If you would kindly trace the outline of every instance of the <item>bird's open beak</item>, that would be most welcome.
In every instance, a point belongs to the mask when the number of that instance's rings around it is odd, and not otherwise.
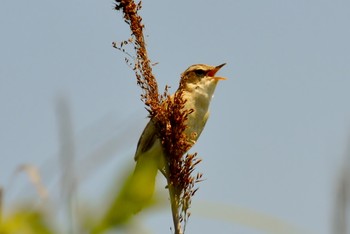
[[[215,67],[215,68],[208,72],[208,77],[209,75],[212,79],[219,80],[225,80],[228,78],[220,77],[215,76],[216,73],[225,65],[227,64],[225,63],[222,64]]]

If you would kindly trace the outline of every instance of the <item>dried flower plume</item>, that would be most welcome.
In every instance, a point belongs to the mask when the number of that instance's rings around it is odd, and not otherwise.
[[[158,136],[161,140],[166,157],[167,165],[165,169],[165,174],[167,178],[175,229],[175,233],[184,233],[180,223],[184,223],[184,228],[190,214],[188,210],[190,206],[192,196],[196,193],[195,183],[201,180],[201,174],[197,174],[196,176],[192,176],[195,166],[201,161],[196,158],[196,154],[184,155],[192,145],[187,139],[184,133],[187,117],[193,111],[184,109],[185,101],[181,91],[176,92],[173,98],[170,97],[167,85],[163,94],[159,94],[157,82],[152,72],[152,64],[147,54],[146,45],[143,32],[144,26],[138,12],[141,8],[141,1],[137,3],[131,0],[115,0],[116,4],[115,9],[123,12],[124,21],[128,24],[131,30],[131,38],[118,44],[113,42],[114,47],[124,52],[130,57],[135,60],[131,62],[127,57],[126,61],[132,68],[135,73],[137,83],[142,89],[141,99],[145,104],[150,117],[157,127],[158,132]],[[124,48],[124,46],[132,44],[135,51],[135,57],[131,56]]]

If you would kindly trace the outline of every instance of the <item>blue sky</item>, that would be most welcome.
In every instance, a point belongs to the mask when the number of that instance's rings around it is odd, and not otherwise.
[[[203,218],[196,214],[196,202],[219,203],[227,207],[238,207],[274,217],[308,233],[330,233],[336,183],[346,155],[350,125],[350,65],[350,28],[349,1],[341,0],[327,1],[323,0],[291,1],[257,0],[181,1],[144,1],[141,13],[146,29],[149,54],[153,62],[159,62],[154,71],[161,88],[168,84],[176,91],[180,73],[192,64],[201,63],[216,65],[226,62],[226,66],[219,73],[229,79],[219,84],[211,105],[211,116],[201,138],[193,149],[203,160],[198,169],[206,177],[193,201],[193,213],[188,226],[188,233],[210,233],[218,229],[225,233],[264,233],[250,224],[244,225],[237,222]],[[14,176],[14,172],[19,165],[26,163],[34,165],[40,169],[44,182],[51,193],[57,189],[59,170],[57,159],[60,147],[57,108],[58,97],[64,97],[70,105],[76,147],[77,173],[83,173],[84,165],[93,164],[80,184],[79,196],[86,200],[103,196],[112,182],[117,180],[125,165],[131,164],[138,137],[147,121],[146,112],[139,98],[140,92],[131,69],[124,62],[124,54],[112,48],[112,41],[120,41],[129,38],[129,31],[120,13],[113,11],[113,1],[80,0],[44,1],[3,0],[0,10],[1,41],[0,46],[0,158],[0,185],[6,188],[6,204],[27,197],[36,198],[34,190],[23,176]],[[143,221],[152,233],[164,233],[171,225],[170,213],[164,208],[160,214],[152,214]],[[91,155],[98,147],[111,140],[107,160],[95,160]],[[160,191],[163,185],[160,178]]]

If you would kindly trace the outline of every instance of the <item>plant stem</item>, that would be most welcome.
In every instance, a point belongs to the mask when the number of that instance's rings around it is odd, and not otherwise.
[[[168,174],[167,179],[169,193],[171,206],[172,215],[174,227],[174,234],[183,234],[181,223],[179,215],[179,199],[178,201],[179,195],[178,197],[177,191],[173,184],[171,183],[169,173],[166,174]],[[169,171],[170,170],[166,171],[169,172]]]
[[[167,179],[169,193],[171,209],[171,213],[173,217],[174,230],[174,234],[183,234],[179,213],[179,196],[177,188],[174,185],[171,181],[170,176],[171,173],[170,172],[169,164],[166,164],[163,171],[166,179]]]
[[[2,217],[3,203],[3,189],[4,188],[0,187],[0,226],[2,222]]]

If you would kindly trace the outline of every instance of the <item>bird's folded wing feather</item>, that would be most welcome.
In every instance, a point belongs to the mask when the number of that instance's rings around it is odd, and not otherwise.
[[[150,120],[146,126],[138,142],[136,151],[134,159],[137,161],[140,155],[146,152],[152,147],[155,142],[157,138],[157,131],[155,126],[152,120]]]

